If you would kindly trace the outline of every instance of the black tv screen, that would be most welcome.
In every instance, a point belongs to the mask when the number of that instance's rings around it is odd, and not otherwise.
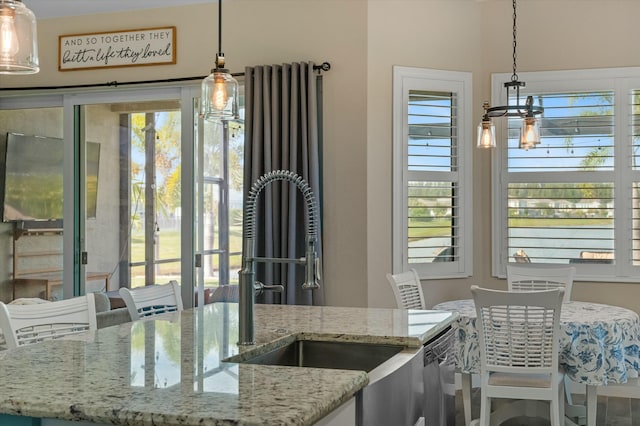
[[[5,155],[3,205],[3,222],[25,220],[59,220],[63,218],[63,178],[64,140],[57,138],[34,136],[12,133],[8,133],[2,148]],[[97,207],[97,192],[100,144],[93,142],[87,142],[86,183],[86,213],[88,218],[95,218]]]

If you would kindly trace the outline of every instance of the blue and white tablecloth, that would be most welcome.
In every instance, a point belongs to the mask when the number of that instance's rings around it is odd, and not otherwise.
[[[574,381],[590,385],[625,384],[629,378],[637,378],[640,367],[640,319],[637,313],[625,308],[600,304],[575,301],[563,303],[561,315],[561,336],[559,361],[564,368],[566,374]],[[466,299],[441,303],[433,307],[434,310],[457,311],[460,315],[453,325],[457,338],[455,344],[455,365],[464,373],[480,373],[480,353],[476,322],[475,306],[472,299]]]

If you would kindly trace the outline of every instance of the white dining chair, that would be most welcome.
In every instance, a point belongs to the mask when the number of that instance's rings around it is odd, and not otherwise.
[[[172,280],[168,284],[147,286],[131,289],[124,287],[119,288],[119,293],[129,311],[132,320],[145,318],[161,314],[183,310],[183,305],[180,291],[180,287],[177,281]]]
[[[576,271],[575,267],[564,265],[555,265],[528,263],[529,264],[517,263],[518,264],[511,263],[507,265],[507,275],[508,289],[511,291],[534,291],[551,289],[559,287],[564,289],[564,302],[570,301],[573,282]]]
[[[48,340],[56,339],[97,329],[94,295],[90,293],[86,295],[48,303],[34,304],[5,304],[0,301],[0,328],[3,332],[6,344],[9,349]]]
[[[564,289],[564,294],[563,303],[571,301],[571,295],[573,282],[576,271],[575,266],[527,263],[507,264],[507,273],[508,289],[511,291],[533,291],[551,289],[559,287]],[[569,378],[565,376],[565,391],[567,404],[574,407]]]
[[[397,307],[401,309],[427,309],[422,288],[419,277],[415,269],[411,269],[407,271],[395,274],[388,273],[386,276],[389,283],[393,291],[394,296],[396,300]]]
[[[551,426],[564,425],[564,375],[559,365],[560,316],[564,292],[563,288],[530,292],[499,291],[472,286],[471,290],[475,304],[481,356],[481,403],[479,425],[500,424],[504,419],[491,418],[492,400],[496,398],[523,400],[550,401],[549,416]],[[543,414],[538,410],[521,410],[514,412],[516,416],[536,416]]]
[[[532,291],[550,289],[558,287],[564,288],[565,292],[563,302],[567,302],[571,300],[572,286],[576,271],[575,267],[564,265],[554,265],[529,263],[527,264],[507,264],[507,273],[508,289],[512,291]],[[573,401],[569,379],[565,378],[565,388],[567,403],[573,407]]]

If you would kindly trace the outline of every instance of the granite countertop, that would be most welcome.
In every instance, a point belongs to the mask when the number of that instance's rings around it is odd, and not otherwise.
[[[264,351],[282,341],[296,338],[398,344],[416,348],[427,342],[450,324],[456,314],[439,311],[411,311],[388,309],[264,305],[255,306],[256,346],[237,346],[238,320],[236,303],[218,303],[156,318],[101,329],[92,334],[71,340],[57,340],[0,352],[0,413],[33,417],[88,421],[97,423],[132,426],[226,424],[255,424],[310,425],[322,418],[349,399],[369,382],[366,372],[355,371],[240,364],[223,361],[233,357],[242,357],[252,351]]]

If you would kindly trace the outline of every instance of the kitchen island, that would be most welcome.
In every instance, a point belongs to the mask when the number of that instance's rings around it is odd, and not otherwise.
[[[26,347],[0,352],[0,422],[1,426],[26,425],[62,425],[69,421],[132,426],[240,424],[247,425],[312,425],[348,402],[369,383],[369,376],[363,371],[259,365],[224,361],[232,357],[236,360],[257,351],[266,351],[284,341],[295,339],[345,341],[402,345],[408,348],[419,348],[449,326],[456,314],[439,311],[410,311],[391,309],[259,305],[255,306],[256,346],[240,346],[236,345],[238,328],[237,303],[216,303],[149,320],[137,321],[103,329],[79,339],[50,341]]]

